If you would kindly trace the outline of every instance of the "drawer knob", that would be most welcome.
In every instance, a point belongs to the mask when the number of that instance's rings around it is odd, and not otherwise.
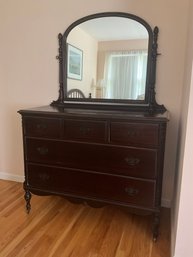
[[[89,133],[90,133],[91,129],[88,127],[80,127],[80,132],[84,135],[85,135]]]
[[[48,153],[48,148],[44,147],[38,147],[37,150],[40,155],[47,155]]]
[[[130,187],[126,187],[125,190],[126,193],[130,196],[134,196],[138,194],[139,192],[139,190],[135,188]]]
[[[36,127],[38,130],[42,130],[47,129],[47,125],[43,123],[40,123],[36,125]]]
[[[128,165],[133,166],[138,165],[140,161],[140,159],[131,157],[126,157],[125,160]]]
[[[137,135],[137,132],[133,130],[129,130],[127,133],[129,137],[132,137]]]
[[[39,176],[39,177],[42,181],[46,181],[49,180],[50,176],[48,174],[44,173],[40,173]]]

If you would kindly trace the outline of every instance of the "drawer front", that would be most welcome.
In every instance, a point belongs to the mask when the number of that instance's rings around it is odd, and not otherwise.
[[[111,143],[118,144],[126,145],[130,145],[137,146],[135,145],[146,146],[150,147],[148,146],[154,147],[158,146],[159,130],[159,126],[158,124],[154,124],[134,123],[130,123],[111,122],[110,131],[110,139]]]
[[[28,117],[24,118],[24,131],[25,135],[34,137],[53,138],[57,138],[55,139],[61,138],[62,126],[62,119],[56,118],[39,118],[31,117]]]
[[[119,174],[129,176],[139,177],[146,178],[155,178],[156,174],[157,160],[157,151],[153,150],[136,148],[122,147],[106,145],[98,145],[78,143],[73,143],[60,141],[44,140],[26,138],[27,148],[27,160],[31,162],[41,163],[64,166],[66,167],[79,169],[90,170],[106,173]]]
[[[94,121],[76,120],[65,120],[64,123],[64,135],[65,139],[69,140],[97,142],[106,142],[107,138],[107,127],[106,122],[100,121]]]
[[[149,181],[133,179],[122,177],[105,175],[105,174],[81,172],[53,167],[33,165],[34,164],[28,164],[27,169],[29,186],[40,189],[51,190],[60,193],[64,193],[85,198],[87,197],[96,199],[100,199],[108,201],[130,204],[135,205],[140,205],[146,207],[153,207],[155,199],[155,181]]]

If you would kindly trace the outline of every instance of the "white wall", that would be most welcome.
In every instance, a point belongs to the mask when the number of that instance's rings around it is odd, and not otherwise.
[[[123,40],[107,41],[103,41],[99,42],[98,46],[98,50],[102,52],[103,51],[124,51],[135,50],[144,49],[142,50],[148,49],[148,40],[144,39],[136,39],[132,40]]]
[[[152,27],[156,25],[160,28],[159,41],[159,51],[163,54],[158,58],[157,73],[157,82],[156,86],[157,96],[157,101],[164,104],[171,114],[171,119],[168,126],[165,165],[164,170],[163,199],[166,204],[171,200],[172,193],[177,141],[181,96],[183,88],[183,73],[184,65],[187,28],[188,0],[142,0],[92,0],[80,0],[75,3],[70,0],[9,0],[5,1],[1,1],[0,12],[0,93],[0,115],[1,119],[0,134],[0,172],[13,175],[23,175],[23,160],[21,130],[21,122],[17,110],[26,107],[49,104],[52,100],[57,98],[58,90],[58,63],[55,58],[58,50],[57,34],[64,31],[72,22],[81,17],[93,13],[105,11],[118,11],[129,12],[140,16],[146,20]]]
[[[92,88],[92,84],[95,80],[96,82],[97,64],[97,60],[98,44],[97,40],[92,37],[87,33],[81,29],[79,28],[75,28],[69,33],[67,42],[72,45],[82,50],[83,52],[83,63],[82,76],[82,80],[67,79],[67,84],[68,90],[74,88],[80,89],[83,93],[84,93],[85,97],[89,97],[89,93],[91,93]]]
[[[175,241],[172,246],[175,247],[174,251],[175,257],[182,257],[184,256],[189,257],[193,257],[193,246],[192,239],[193,223],[192,219],[193,215],[193,207],[192,203],[193,195],[193,189],[192,185],[193,181],[193,160],[192,156],[193,136],[192,132],[193,130],[193,68],[192,71],[192,78],[190,86],[191,86],[190,91],[190,97],[188,107],[187,126],[183,152],[181,156],[183,164],[182,165],[179,176],[179,192],[177,206],[175,215],[177,220],[174,229],[176,233],[176,243]],[[172,236],[175,236],[173,233]]]
[[[190,231],[193,231],[193,224],[192,220],[193,214],[193,204],[192,206],[193,190],[192,184],[193,178],[193,162],[192,155],[193,135],[192,133],[193,129],[193,2],[190,0],[189,12],[188,33],[188,37],[186,49],[186,59],[184,77],[184,83],[182,99],[182,105],[179,126],[178,146],[177,163],[176,173],[174,187],[174,197],[172,205],[172,256],[179,257],[184,256],[189,257],[193,256],[193,250],[192,237]]]

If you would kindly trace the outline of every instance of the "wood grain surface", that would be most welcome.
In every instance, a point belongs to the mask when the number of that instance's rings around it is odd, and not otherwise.
[[[42,197],[36,196],[32,196],[32,209],[29,215],[25,210],[25,202],[23,196],[24,192],[21,183],[0,180],[0,257],[20,257],[24,256],[33,257],[127,257],[170,257],[170,214],[169,209],[162,209],[160,229],[160,234],[157,243],[152,242],[152,233],[151,228],[152,220],[152,216],[140,216],[128,213],[115,207],[92,208],[88,206],[73,204],[62,198],[63,197],[49,196]]]

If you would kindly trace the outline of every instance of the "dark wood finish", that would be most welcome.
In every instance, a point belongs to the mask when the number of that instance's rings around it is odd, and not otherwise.
[[[78,120],[72,120],[68,119],[64,121],[64,138],[68,139],[69,140],[87,141],[96,142],[105,142],[107,138],[107,125],[105,121],[98,121]]]
[[[158,45],[157,43],[159,30],[157,26],[152,30],[149,24],[143,19],[135,15],[129,13],[117,12],[104,12],[90,15],[82,18],[72,23],[66,30],[62,36],[61,32],[58,36],[59,42],[59,55],[56,57],[59,61],[59,95],[57,100],[52,102],[51,105],[61,107],[65,107],[69,108],[73,107],[82,108],[82,107],[90,109],[107,109],[138,111],[144,111],[152,113],[156,112],[159,113],[163,113],[167,110],[163,105],[159,105],[156,101],[155,94],[156,72],[156,63],[158,54],[157,51]],[[143,25],[146,29],[149,37],[148,52],[147,73],[146,85],[145,92],[145,100],[139,100],[117,99],[96,99],[90,97],[88,98],[74,98],[72,99],[68,97],[67,82],[67,38],[72,29],[73,29],[80,24],[86,21],[91,20],[104,17],[120,17],[134,20],[138,22]],[[81,104],[84,103],[84,105]]]
[[[61,165],[70,168],[89,170],[122,175],[130,176],[151,178],[155,178],[156,174],[157,158],[157,151],[153,149],[134,148],[106,145],[68,142],[64,141],[43,140],[39,139],[30,138],[26,138],[26,157],[27,161],[32,162],[39,163],[43,163],[51,165]]]
[[[146,147],[150,147],[154,148],[158,146],[159,140],[159,136],[158,138],[159,132],[159,126],[158,124],[136,123],[127,123],[121,122],[123,123],[117,122],[112,122],[111,125],[111,142],[116,144],[127,145],[138,146],[140,145]]]
[[[23,127],[25,170],[25,181],[24,186],[27,211],[29,212],[31,207],[30,203],[31,193],[42,195],[52,194],[65,196],[66,198],[89,203],[103,204],[109,204],[127,208],[138,211],[147,211],[155,215],[153,236],[156,241],[158,234],[158,230],[161,195],[163,166],[164,150],[167,117],[167,113],[150,115],[152,114],[130,112],[90,110],[82,109],[66,109],[48,106],[27,110],[18,111],[22,115]]]
[[[155,199],[155,181],[147,180],[143,180],[132,178],[126,178],[122,176],[117,176],[106,174],[64,169],[55,167],[29,164],[27,167],[28,172],[29,184],[32,187],[37,188],[41,190],[51,191],[57,193],[62,193],[79,198],[88,199],[95,199],[102,202],[128,205],[128,204],[136,206],[136,205],[140,205],[145,208],[146,207],[153,208]]]
[[[107,12],[86,16],[76,21],[68,27],[64,34],[58,34],[59,46],[59,83],[59,96],[57,100],[52,102],[50,106],[46,106],[33,109],[18,111],[22,116],[24,151],[25,178],[24,187],[27,213],[31,211],[31,194],[44,195],[61,195],[73,202],[82,202],[97,207],[107,205],[113,205],[143,214],[146,213],[154,215],[153,230],[153,239],[157,240],[160,217],[160,211],[162,184],[164,153],[167,117],[165,106],[157,104],[155,97],[156,72],[158,28],[152,30],[148,23],[139,17],[132,14],[116,12]],[[95,99],[91,98],[70,98],[67,94],[67,37],[71,30],[83,22],[102,17],[121,17],[135,20],[142,24],[147,30],[149,37],[147,72],[147,76],[144,100]]]
[[[62,119],[56,118],[38,118],[32,117],[34,118],[28,117],[26,117],[24,121],[25,125],[24,123],[25,134],[32,137],[51,138],[61,138],[62,132]]]

